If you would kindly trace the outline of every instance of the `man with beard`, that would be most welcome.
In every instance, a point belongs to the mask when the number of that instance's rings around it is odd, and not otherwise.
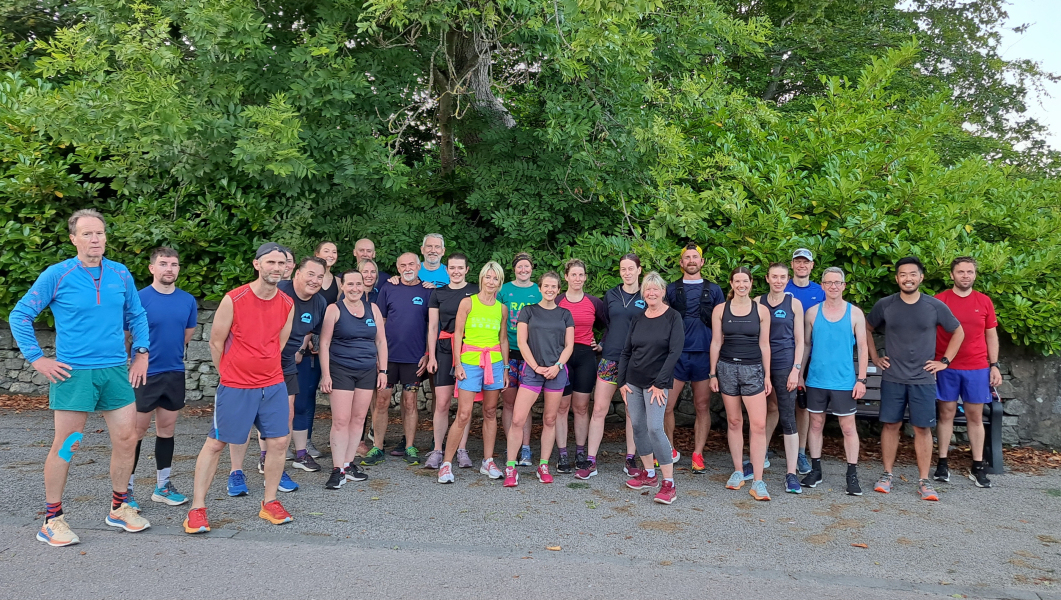
[[[687,383],[692,386],[695,411],[694,441],[695,445],[692,458],[692,473],[704,474],[703,451],[711,426],[709,377],[710,371],[711,318],[714,307],[725,302],[725,297],[719,285],[704,280],[700,273],[704,263],[700,247],[690,242],[682,251],[680,262],[683,278],[667,286],[666,302],[682,315],[685,337],[683,351],[674,370],[674,386],[670,394],[673,401],[667,403],[664,424],[667,436],[671,443],[673,462],[677,462],[681,455],[673,445],[675,424],[674,409],[678,404],[682,389]]]
[[[142,441],[154,415],[156,439],[155,443],[156,485],[150,500],[175,506],[187,503],[187,498],[178,492],[169,480],[174,452],[175,425],[179,411],[185,404],[185,349],[193,334],[197,323],[197,303],[194,297],[174,285],[180,270],[178,253],[171,248],[161,247],[152,251],[148,268],[153,276],[153,283],[139,291],[141,302],[147,314],[150,335],[149,360],[146,383],[135,390],[137,414],[137,441],[133,465],[134,474],[141,452]],[[133,497],[134,475],[131,475],[128,484],[130,505],[137,506]],[[132,333],[127,331],[127,345],[132,345]]]

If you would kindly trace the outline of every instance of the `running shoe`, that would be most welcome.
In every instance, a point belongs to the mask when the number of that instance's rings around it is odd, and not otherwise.
[[[675,449],[672,448],[672,464],[676,463],[680,460],[681,456],[680,452],[679,452]]]
[[[381,464],[385,461],[385,457],[383,451],[373,446],[363,458],[360,465],[367,466],[373,466]]]
[[[472,468],[474,464],[467,450],[468,449],[458,449],[456,453],[457,463],[458,468]]]
[[[406,445],[406,439],[403,435],[399,444],[394,447],[390,452],[390,456],[401,457],[405,456],[407,446]]]
[[[891,492],[892,479],[893,477],[891,473],[884,472],[878,480],[874,488],[874,491],[887,494]]]
[[[325,485],[325,489],[336,490],[340,489],[342,485],[346,482],[346,475],[340,468],[334,467]]]
[[[857,473],[850,473],[846,475],[847,487],[847,495],[860,496],[863,494],[858,478]]]
[[[754,468],[750,462],[745,461],[743,464],[743,476],[745,481],[750,481],[754,479]]]
[[[450,462],[445,462],[440,465],[437,482],[441,484],[449,483],[453,483],[455,479],[452,470],[452,466]]]
[[[752,483],[749,494],[757,501],[770,501],[770,496],[765,483],[763,480],[757,480]]]
[[[184,531],[189,534],[195,534],[209,532],[211,529],[208,521],[205,507],[190,510],[187,517],[183,522]]]
[[[584,452],[580,451],[576,452],[576,456],[575,467],[576,471],[586,468],[588,461],[587,456]]]
[[[726,484],[726,489],[736,490],[740,489],[744,484],[746,480],[744,475],[742,471],[734,471],[728,480]]]
[[[261,501],[261,509],[258,516],[276,525],[292,522],[293,518],[284,508],[277,499],[268,503]]]
[[[627,458],[625,464],[624,469],[624,473],[631,477],[635,478],[641,473],[642,469],[638,465],[636,458]]]
[[[416,465],[420,464],[420,460],[419,455],[417,448],[410,446],[405,449],[403,454],[403,458],[406,463],[410,465]]]
[[[518,473],[515,467],[510,467],[506,466],[505,473],[505,478],[503,484],[504,487],[516,487],[518,484],[518,480],[519,478]]]
[[[260,456],[258,462],[257,466],[259,474],[263,474],[264,476],[265,470],[265,460],[264,456]],[[294,457],[292,456],[291,461]]]
[[[532,454],[530,446],[522,446],[519,453],[517,464],[517,466],[528,467],[533,466],[532,459]]]
[[[802,492],[802,488],[799,480],[796,474],[788,473],[786,476],[786,493],[801,494]]]
[[[105,520],[106,524],[115,527],[120,528],[128,532],[139,532],[149,528],[150,524],[146,519],[140,516],[138,512],[126,503],[122,503],[120,507],[111,510]]]
[[[497,466],[492,458],[483,459],[480,469],[480,473],[486,475],[491,479],[498,479],[505,475]]]
[[[557,472],[563,474],[567,474],[572,472],[572,468],[569,459],[568,455],[561,455],[559,456],[556,468]]]
[[[64,515],[60,515],[51,519],[46,519],[40,530],[36,533],[36,539],[40,541],[56,547],[68,546],[79,543],[79,538],[70,528],[66,522]]]
[[[286,451],[285,461],[291,461],[295,459],[296,455],[294,451],[289,447]]]
[[[800,475],[804,475],[808,474],[812,470],[812,466],[804,452],[799,452],[797,459],[797,473]]]
[[[288,474],[284,471],[278,485],[278,491],[286,493],[296,491],[300,486],[290,478]]]
[[[301,469],[308,472],[317,472],[321,471],[321,467],[308,452],[300,459],[296,458],[292,463],[293,467]]]
[[[427,458],[424,464],[424,468],[433,470],[438,469],[443,461],[444,456],[442,451],[438,450],[433,450],[428,453]]]
[[[306,450],[308,455],[309,455],[315,459],[320,457],[324,454],[317,449],[311,440],[307,440]]]
[[[702,454],[692,453],[692,474],[706,474],[706,468],[704,464],[703,456]]]
[[[227,489],[228,495],[232,497],[243,496],[249,493],[244,474],[241,469],[236,471],[230,472],[228,480]]]
[[[641,470],[637,476],[626,481],[626,486],[631,489],[638,490],[648,488],[656,488],[659,484],[659,480],[658,475],[648,476],[647,471]]]
[[[941,464],[937,464],[937,466],[933,475],[933,480],[941,482],[950,482],[950,477],[949,468],[945,465]]]
[[[661,485],[658,493],[653,498],[654,502],[668,505],[672,504],[676,497],[675,483],[671,481],[664,480]]]
[[[536,475],[539,481],[544,484],[549,484],[553,483],[553,478],[549,470],[549,466],[546,464],[542,464],[538,466],[536,471]]]
[[[138,512],[141,512],[141,509],[138,503],[135,501],[132,488],[127,488],[127,498],[126,502],[130,507]]]
[[[804,478],[802,481],[802,486],[812,488],[817,487],[823,480],[823,474],[821,470],[812,469]]]
[[[181,505],[188,502],[188,498],[178,492],[169,480],[161,487],[156,487],[151,497],[151,501],[167,504],[171,506]]]
[[[351,464],[345,468],[345,476],[348,481],[359,482],[367,480],[369,478],[367,474],[359,469],[359,467],[355,464]]]
[[[596,462],[587,460],[584,464],[584,467],[576,471],[575,476],[577,479],[584,480],[588,480],[589,478],[598,474]]]
[[[931,483],[929,479],[921,479],[919,482],[918,492],[921,499],[929,501],[938,501],[939,499],[938,495],[935,490],[931,487]]]
[[[992,486],[991,480],[986,476],[986,472],[983,467],[977,468],[973,467],[968,474],[968,478],[972,480],[977,487],[984,488],[991,488]]]

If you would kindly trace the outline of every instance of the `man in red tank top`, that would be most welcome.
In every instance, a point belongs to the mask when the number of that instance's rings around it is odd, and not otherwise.
[[[210,530],[206,514],[205,497],[215,476],[220,455],[227,444],[241,444],[247,441],[252,425],[256,426],[265,441],[267,452],[265,464],[265,492],[259,516],[275,525],[290,522],[293,518],[276,499],[289,438],[289,405],[280,359],[281,351],[290,335],[294,310],[293,301],[276,288],[285,270],[287,255],[276,243],[264,243],[257,251],[253,264],[259,275],[258,280],[226,293],[215,314],[210,339],[212,360],[220,375],[220,384],[216,391],[213,427],[197,459],[192,506],[184,525],[186,533],[202,533]]]

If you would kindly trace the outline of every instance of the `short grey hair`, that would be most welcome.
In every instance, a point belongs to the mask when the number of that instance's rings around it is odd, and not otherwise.
[[[436,233],[430,233],[425,235],[422,242],[422,246],[426,245],[427,240],[431,238],[438,239],[442,244],[443,248],[445,248],[445,242],[442,234]]]
[[[840,274],[841,278],[841,282],[846,282],[846,278],[843,270],[839,267],[832,266],[825,269],[822,274],[822,279],[824,280],[825,275],[832,273]]]
[[[642,293],[646,287],[651,286],[665,292],[667,288],[667,283],[656,271],[652,271],[645,275],[642,281],[641,289]]]
[[[68,220],[68,229],[70,235],[75,235],[77,223],[80,218],[95,218],[100,220],[104,224],[104,228],[106,228],[106,222],[104,216],[98,211],[91,209],[82,209],[73,213]]]

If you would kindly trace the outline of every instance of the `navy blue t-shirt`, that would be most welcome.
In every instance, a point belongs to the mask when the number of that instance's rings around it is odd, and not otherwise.
[[[281,353],[281,364],[284,375],[289,375],[297,372],[297,366],[295,362],[295,354],[304,342],[306,335],[311,333],[316,334],[320,333],[325,312],[329,303],[327,299],[319,293],[313,294],[309,300],[305,301],[299,298],[294,289],[293,282],[288,279],[277,284],[278,289],[291,298],[294,303],[294,313],[291,332],[287,342]]]
[[[149,285],[139,291],[140,300],[147,314],[149,329],[149,353],[148,376],[167,372],[184,371],[185,337],[186,329],[195,329],[197,321],[197,303],[194,297],[182,290],[176,288],[172,294],[162,294]]]
[[[685,339],[683,352],[709,352],[712,335],[711,328],[700,319],[700,301],[702,293],[710,294],[713,300],[712,305],[716,306],[725,302],[725,297],[720,287],[716,284],[702,280],[696,283],[684,282],[686,304],[686,308],[682,317]],[[666,292],[666,299],[668,304],[672,306],[676,303],[676,282],[668,285]]]
[[[398,363],[418,363],[425,354],[429,301],[432,290],[424,288],[420,284],[409,286],[400,283],[396,285],[385,282],[380,287],[379,294],[375,303],[379,308],[382,316],[386,321],[386,335],[388,346],[388,361]]]

